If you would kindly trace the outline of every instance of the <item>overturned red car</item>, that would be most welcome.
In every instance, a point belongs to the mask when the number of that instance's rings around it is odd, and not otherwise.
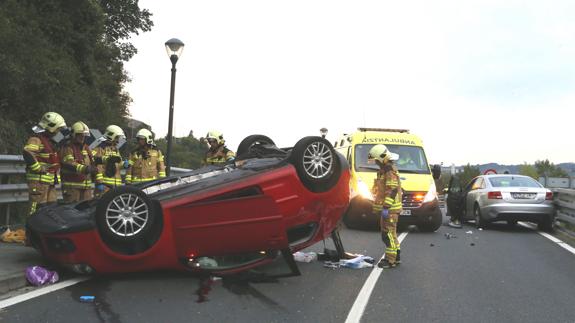
[[[328,141],[320,137],[304,137],[291,148],[279,149],[268,136],[254,135],[244,139],[239,146],[235,163],[224,166],[211,166],[139,185],[122,187],[110,191],[100,198],[75,204],[46,206],[29,218],[27,225],[30,243],[50,261],[80,273],[104,273],[141,271],[165,269],[188,270],[221,274],[232,273],[253,268],[272,261],[281,253],[295,271],[292,254],[331,235],[349,203],[349,168],[344,157],[337,153]]]

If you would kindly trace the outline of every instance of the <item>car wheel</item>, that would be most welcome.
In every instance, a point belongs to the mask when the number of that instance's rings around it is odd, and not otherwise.
[[[420,231],[425,232],[434,232],[440,228],[441,227],[443,218],[441,212],[436,212],[438,213],[433,214],[429,220],[430,221],[425,223],[419,224],[417,225]]]
[[[549,217],[548,217],[538,223],[538,229],[545,232],[551,232],[555,229],[554,228],[555,217],[553,216]]]
[[[244,159],[244,155],[245,156],[249,154],[252,147],[259,144],[275,145],[274,141],[268,137],[264,135],[250,135],[242,140],[238,147],[237,152],[237,159]]]
[[[481,214],[481,210],[479,206],[477,205],[475,205],[474,210],[474,215],[476,228],[485,228],[486,226],[486,221],[482,218]]]
[[[98,204],[96,211],[96,223],[102,235],[116,242],[129,242],[137,240],[145,236],[152,228],[155,222],[156,211],[147,195],[139,189],[133,187],[125,186],[110,191],[103,195]]]
[[[289,159],[294,166],[302,183],[312,192],[325,192],[335,186],[341,175],[341,162],[331,143],[324,138],[313,136],[305,137],[298,141],[292,150]]]

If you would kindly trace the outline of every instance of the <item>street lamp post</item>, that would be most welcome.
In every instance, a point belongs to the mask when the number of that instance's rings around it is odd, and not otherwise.
[[[169,110],[169,115],[168,136],[167,141],[166,164],[166,173],[169,177],[170,174],[171,162],[171,155],[172,133],[173,123],[174,101],[175,86],[176,74],[176,64],[178,60],[182,53],[184,47],[184,43],[178,39],[172,38],[165,43],[165,47],[168,55],[172,64],[171,73],[170,101]]]

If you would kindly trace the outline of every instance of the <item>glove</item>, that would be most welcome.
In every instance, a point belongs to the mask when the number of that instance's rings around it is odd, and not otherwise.
[[[100,192],[106,191],[105,190],[105,185],[100,183],[101,184],[96,184],[96,190]]]
[[[123,168],[126,169],[128,169],[130,165],[129,162],[129,160],[127,159],[125,160],[124,160],[123,164]]]
[[[384,209],[383,208],[381,212],[381,216],[384,220],[385,219],[389,218],[389,209],[385,208]]]
[[[95,174],[97,173],[97,169],[96,167],[92,165],[87,165],[89,166],[84,167],[83,172],[86,174]]]

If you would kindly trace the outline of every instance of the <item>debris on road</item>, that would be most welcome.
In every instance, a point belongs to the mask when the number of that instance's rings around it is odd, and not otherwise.
[[[445,233],[444,235],[447,240],[448,238],[448,240],[453,238],[457,238],[457,236],[453,234],[449,233]]]
[[[300,262],[304,262],[308,263],[317,259],[318,257],[318,255],[314,252],[303,252],[299,251],[293,254],[294,260]]]
[[[470,243],[470,246],[475,246],[475,243]]]
[[[41,286],[47,284],[51,284],[55,283],[59,280],[59,276],[57,272],[49,270],[40,266],[31,266],[26,268],[25,272],[27,281],[31,284],[35,286]]]
[[[95,296],[91,296],[91,295],[89,296],[80,296],[80,301],[85,303],[89,303],[94,302],[95,298]]]
[[[341,259],[338,261],[324,261],[323,267],[335,269],[341,267],[346,268],[356,269],[367,268],[372,268],[375,260],[372,257],[363,255],[358,255],[354,258],[350,259]]]
[[[430,247],[433,247],[435,245],[432,243],[430,243]]]
[[[11,230],[8,228],[1,234],[0,239],[2,242],[13,243],[25,243],[26,238],[25,235],[25,230],[23,229]]]

